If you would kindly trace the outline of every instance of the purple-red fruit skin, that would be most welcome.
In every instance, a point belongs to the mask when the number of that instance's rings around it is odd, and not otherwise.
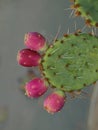
[[[27,47],[35,51],[39,51],[43,49],[45,47],[46,43],[46,38],[45,40],[44,35],[43,37],[40,33],[36,32],[29,32],[25,34],[24,43]]]
[[[39,53],[35,51],[28,49],[23,49],[19,51],[17,55],[17,60],[19,64],[25,67],[27,67],[38,66],[41,60],[41,57]]]
[[[48,112],[53,114],[54,113],[60,111],[64,105],[65,101],[65,97],[66,99],[65,95],[66,94],[61,91],[57,91],[55,92],[54,92],[47,97],[44,102],[44,107]]]
[[[37,98],[44,94],[47,90],[48,88],[45,81],[43,79],[39,78],[36,78],[32,80],[27,83],[25,87],[26,93],[27,96],[31,98]]]

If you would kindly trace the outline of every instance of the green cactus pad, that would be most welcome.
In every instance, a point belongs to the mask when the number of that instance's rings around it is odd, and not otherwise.
[[[75,6],[74,6],[76,9],[76,11],[79,11],[81,15],[81,16],[85,17],[85,18],[90,26],[91,25],[98,27],[98,0],[75,0]]]
[[[89,34],[84,34],[81,33],[77,34],[72,34],[64,36],[64,37],[57,41],[47,49],[42,59],[41,64],[42,71],[44,78],[46,78],[51,85],[61,90],[68,91],[80,90],[86,86],[87,86],[95,82],[98,78],[98,38]]]

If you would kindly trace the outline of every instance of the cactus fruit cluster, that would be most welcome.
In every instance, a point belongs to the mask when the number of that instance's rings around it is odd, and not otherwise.
[[[74,5],[72,5],[72,9],[73,7],[75,10],[75,15],[78,16],[80,15],[86,19],[86,24],[90,26],[93,26],[98,27],[98,0],[74,0]]]
[[[72,34],[64,34],[61,38],[57,39],[51,44],[46,44],[48,43],[45,37],[41,34],[37,32],[29,32],[25,34],[24,43],[26,47],[26,48],[19,51],[17,55],[17,60],[19,64],[25,67],[35,67],[37,66],[40,71],[41,75],[41,77],[33,77],[29,82],[25,84],[25,89],[26,95],[30,98],[38,98],[43,95],[47,91],[49,87],[53,88],[54,91],[45,99],[43,105],[46,110],[50,113],[55,113],[61,110],[63,107],[66,101],[67,95],[66,93],[72,93],[80,91],[85,87],[90,85],[94,83],[98,80],[98,37],[95,35],[91,33],[83,33],[80,31],[78,31]],[[97,0],[91,1],[93,0],[74,0],[74,4],[73,7],[75,8],[75,12],[76,14],[80,14],[84,17],[86,18],[86,24],[88,21],[88,25],[97,27],[98,23],[98,14],[97,16],[98,11]]]
[[[28,47],[19,51],[18,52],[17,56],[17,60],[19,64],[25,67],[34,67],[38,66],[40,68],[41,74],[43,74],[42,65],[42,61],[45,59],[43,59],[45,55],[48,50],[48,48],[46,48],[46,39],[39,33],[35,32],[30,32],[26,34],[24,39],[25,39],[24,41],[26,46]],[[27,83],[26,83],[24,88],[25,88],[26,95],[30,98],[37,98],[41,96],[47,91],[49,84],[49,82],[48,82],[46,77],[44,75],[40,78],[34,78]],[[45,99],[44,103],[44,107],[48,112],[53,113],[58,112],[64,105],[65,101],[65,97],[66,97],[64,92],[60,90],[57,90],[51,94]],[[46,49],[46,52],[45,50]]]

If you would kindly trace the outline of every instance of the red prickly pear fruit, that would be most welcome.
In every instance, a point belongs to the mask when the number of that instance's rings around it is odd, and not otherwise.
[[[25,87],[26,93],[27,96],[31,98],[37,98],[43,95],[47,90],[48,89],[47,84],[45,80],[40,78],[36,78],[32,80],[27,83]]]
[[[35,51],[40,51],[44,49],[46,45],[46,38],[45,40],[44,35],[43,37],[40,33],[36,32],[29,32],[25,34],[24,43],[27,47]]]
[[[19,64],[25,67],[27,67],[38,66],[41,60],[41,57],[39,53],[35,51],[28,49],[23,49],[19,51],[17,55],[17,60]]]
[[[57,91],[56,91],[51,94],[45,99],[44,103],[44,107],[46,110],[47,111],[52,114],[61,110],[64,105],[65,101],[65,97],[66,99],[65,94],[65,93],[59,90]]]

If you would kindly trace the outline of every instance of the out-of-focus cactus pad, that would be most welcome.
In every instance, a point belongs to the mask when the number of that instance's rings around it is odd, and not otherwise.
[[[73,3],[75,3],[74,7],[76,8],[76,12],[80,12],[81,16],[85,17],[86,21],[87,19],[88,24],[90,24],[98,27],[98,0],[75,0],[75,2]]]
[[[62,90],[67,91],[79,90],[91,84],[97,80],[98,78],[98,38],[89,34],[84,34],[80,33],[78,34],[71,34],[67,36],[67,35],[63,37],[59,40],[57,41],[47,49],[45,53],[41,62],[41,66],[43,74],[50,84],[55,87]]]

